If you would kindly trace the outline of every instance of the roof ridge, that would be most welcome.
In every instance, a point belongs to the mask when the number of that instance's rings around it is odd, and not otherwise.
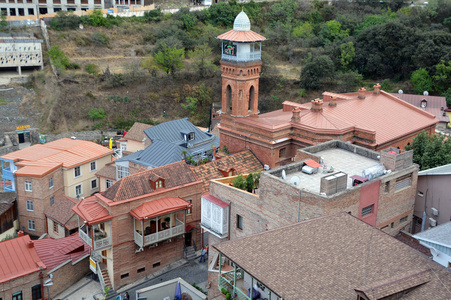
[[[424,110],[413,105],[391,94],[382,90],[380,90],[380,93],[385,95],[386,96],[390,99],[395,101],[411,109],[413,109],[417,111],[430,118],[436,119],[435,115],[433,115]]]

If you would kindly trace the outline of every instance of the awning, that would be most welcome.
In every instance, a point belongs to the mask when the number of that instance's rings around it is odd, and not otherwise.
[[[108,210],[99,203],[98,203],[96,199],[96,195],[93,195],[84,199],[83,199],[71,209],[89,225],[91,225],[104,222],[112,219],[113,217],[109,215]]]
[[[164,215],[170,213],[190,208],[192,205],[184,199],[176,197],[165,197],[156,200],[152,200],[141,205],[130,211],[130,213],[135,219],[142,220],[146,218],[151,218]]]
[[[352,179],[355,179],[361,181],[361,182],[365,182],[369,180],[369,179],[358,175],[354,175],[349,177]]]
[[[229,206],[229,204],[220,199],[215,197],[210,194],[205,194],[201,196],[201,198],[205,199],[214,204],[222,208]]]
[[[304,163],[313,168],[320,168],[322,165],[318,163],[312,159],[311,159],[304,161]]]

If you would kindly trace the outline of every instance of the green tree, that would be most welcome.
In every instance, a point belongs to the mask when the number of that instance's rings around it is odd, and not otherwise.
[[[433,89],[433,82],[431,76],[430,76],[428,71],[424,68],[420,68],[412,73],[411,77],[411,81],[414,87],[414,89],[415,93],[420,94],[421,94],[425,91],[427,91],[431,92]]]
[[[423,131],[414,138],[411,145],[406,145],[406,150],[413,150],[413,162],[419,164],[421,170],[423,170],[451,163],[451,141],[443,135],[433,134],[435,135],[430,135],[425,131]]]
[[[449,88],[443,93],[441,95],[446,98],[447,106],[450,107],[451,107],[451,87]]]
[[[89,16],[89,17],[88,21],[89,25],[96,27],[105,26],[106,22],[106,18],[103,17],[103,13],[102,10],[98,9],[94,9],[96,10],[93,10]]]
[[[353,42],[349,42],[347,43],[341,44],[340,49],[341,47],[341,52],[340,61],[342,68],[346,71],[352,68],[355,56],[355,50]]]
[[[232,7],[229,3],[225,2],[220,2],[214,4],[210,6],[208,10],[210,14],[210,22],[214,25],[230,26],[233,24],[234,18],[237,16],[235,15]]]
[[[151,10],[144,12],[144,20],[147,22],[160,22],[161,20],[161,11],[158,7],[158,9]]]
[[[59,45],[55,45],[51,46],[48,52],[47,52],[50,57],[50,59],[54,66],[59,70],[64,70],[71,67],[71,63],[70,63],[68,58],[64,53],[59,47]]]
[[[315,34],[313,32],[314,28],[313,25],[309,22],[305,22],[299,25],[294,28],[292,33],[294,37],[299,38],[306,38],[311,37]]]
[[[319,37],[321,38],[323,43],[326,44],[330,43],[336,40],[341,40],[348,36],[349,36],[349,30],[343,30],[340,23],[339,22],[335,20],[331,20],[322,25],[319,33]]]
[[[249,173],[246,178],[246,190],[251,193],[253,191],[254,187],[254,183],[253,174],[251,173]]]
[[[185,103],[181,103],[181,107],[189,112],[190,115],[194,115],[198,108],[198,104],[199,100],[197,98],[193,97],[187,97],[186,100],[186,105]]]
[[[168,74],[174,74],[178,69],[183,68],[184,64],[183,65],[184,53],[184,48],[178,50],[175,45],[173,48],[169,47],[164,44],[163,46],[163,50],[156,53],[154,57],[156,65],[160,69],[164,71]]]
[[[102,120],[104,119],[106,115],[104,110],[102,108],[98,109],[96,108],[92,108],[89,112],[89,118],[95,120],[99,119]]]
[[[310,90],[320,89],[327,81],[329,79],[333,78],[335,70],[334,64],[330,57],[326,55],[322,55],[314,58],[302,68],[300,80],[301,87]]]
[[[244,179],[243,175],[238,175],[238,176],[233,179],[232,179],[231,183],[233,187],[244,190],[246,187],[246,181]]]
[[[2,12],[4,11],[0,11],[0,31],[5,32],[7,30],[8,26],[8,22],[6,20],[6,15]]]
[[[212,62],[212,49],[206,44],[201,45],[197,45],[193,51],[189,51],[188,56],[193,59],[196,68],[201,78],[206,78],[211,77],[214,73],[216,66]]]
[[[451,85],[451,60],[450,62],[449,60],[447,65],[443,59],[440,63],[435,66],[436,70],[434,75],[433,75],[435,90],[440,93],[444,93]]]
[[[55,17],[51,19],[50,25],[52,29],[56,30],[73,29],[77,29],[81,21],[79,16],[75,16],[73,12],[65,11],[58,11]]]
[[[148,55],[142,62],[141,65],[145,70],[149,72],[149,74],[153,76],[154,77],[156,77],[158,68],[155,62],[155,60],[153,56],[152,55]]]

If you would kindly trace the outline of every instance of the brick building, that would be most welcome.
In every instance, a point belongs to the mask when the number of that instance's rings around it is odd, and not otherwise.
[[[55,198],[55,203],[46,209],[45,212],[47,230],[48,236],[54,239],[57,239],[70,236],[78,231],[78,219],[73,210],[71,209],[77,204],[77,200],[68,197],[64,195],[61,195]]]
[[[261,69],[261,49],[254,47],[266,38],[250,30],[250,22],[245,13],[241,12],[235,20],[233,30],[218,36],[222,43],[221,71],[222,75],[222,98],[221,121],[219,125],[221,147],[227,147],[231,153],[249,149],[253,150],[261,161],[273,168],[290,162],[294,157],[298,149],[332,140],[342,140],[377,151],[391,147],[403,149],[419,133],[424,130],[433,135],[438,120],[432,115],[422,109],[411,105],[393,95],[380,90],[380,84],[374,85],[374,91],[367,91],[363,88],[357,93],[338,94],[327,92],[323,92],[323,99],[317,99],[305,104],[301,104],[285,101],[282,109],[258,115],[258,82]]]
[[[212,246],[219,254],[218,270],[209,278],[211,285],[209,292],[209,300],[224,299],[218,289],[223,288],[236,298],[245,300],[256,299],[287,300],[310,299],[358,299],[362,300],[381,299],[451,299],[451,273],[447,269],[432,261],[426,256],[392,237],[346,213],[342,212],[329,216],[321,217],[242,238]]]
[[[88,196],[99,191],[99,185],[95,172],[111,161],[112,150],[88,141],[65,138],[45,144],[39,144],[1,156],[0,160],[2,164],[2,178],[5,191],[15,191],[17,195],[17,201],[20,229],[32,235],[39,236],[46,233],[46,224],[45,211],[54,204],[55,198],[63,194],[72,198],[79,198]]]
[[[95,266],[94,271],[100,276],[103,287],[110,286],[115,289],[150,274],[175,261],[183,258],[185,247],[202,246],[200,224],[200,197],[209,185],[204,183],[212,178],[222,178],[229,175],[228,171],[232,169],[245,173],[261,170],[262,165],[250,151],[245,151],[196,167],[191,167],[182,161],[140,172],[122,178],[101,194],[96,194],[80,201],[73,209],[80,219],[79,228],[80,235],[93,250],[91,258]],[[227,173],[222,173],[219,169],[225,169]]]
[[[138,122],[135,122],[128,132],[125,134],[123,138],[118,141],[120,145],[120,149],[123,151],[127,151],[133,153],[144,149],[151,144],[151,140],[150,140],[143,131],[153,126],[151,125]]]
[[[202,195],[202,228],[210,233],[209,240],[211,246],[223,241],[240,238],[304,220],[345,211],[391,235],[395,235],[402,229],[409,230],[412,219],[418,172],[418,166],[412,163],[412,152],[403,152],[394,148],[377,152],[342,141],[332,141],[298,150],[298,162],[261,173],[259,188],[254,194],[231,186],[233,177],[211,180],[209,193]],[[210,272],[218,262],[215,251],[210,248]],[[311,175],[301,171],[305,166],[315,169]]]

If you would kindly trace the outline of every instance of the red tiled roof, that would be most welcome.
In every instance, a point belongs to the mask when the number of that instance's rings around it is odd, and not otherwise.
[[[304,161],[304,163],[313,168],[320,168],[321,166],[321,165],[312,159],[311,159]]]
[[[34,241],[37,253],[47,267],[49,271],[55,268],[68,261],[72,261],[73,264],[80,259],[85,257],[90,254],[90,247],[83,242],[80,238],[78,232],[68,237],[57,239],[42,239]]]
[[[251,30],[247,31],[237,31],[233,29],[229,31],[218,36],[217,35],[217,39],[230,41],[241,42],[250,42],[265,41],[266,39],[265,37]]]
[[[81,140],[75,140],[68,138],[64,138],[45,144],[39,144],[1,156],[1,158],[11,160],[15,162],[19,161],[22,166],[30,166],[30,168],[21,172],[28,172],[37,176],[42,176],[49,172],[53,168],[57,165],[62,164],[64,168],[71,168],[105,156],[111,155],[114,151],[93,142]]]
[[[144,132],[144,130],[148,129],[149,128],[153,126],[148,124],[137,122],[136,121],[133,125],[124,137],[124,138],[128,140],[132,140],[140,142],[145,138],[147,138],[147,140],[149,140]]]
[[[213,179],[218,179],[224,177],[220,170],[227,170],[234,169],[236,174],[247,174],[249,173],[263,171],[263,166],[261,163],[253,153],[251,150],[246,150],[241,152],[221,158],[211,162],[192,168],[198,179],[203,181],[203,188],[202,192],[206,194],[209,190],[209,181]]]
[[[105,197],[116,202],[145,195],[154,192],[154,190],[149,179],[159,177],[164,179],[164,189],[170,188],[198,181],[193,172],[184,161],[180,161],[174,163],[141,172],[122,178],[102,194]]]
[[[205,194],[201,196],[210,202],[215,204],[223,208],[229,206],[229,204],[220,199],[215,197],[210,194]]]
[[[0,243],[0,284],[26,275],[35,272],[45,269],[46,267],[39,257],[35,248],[28,245],[31,240],[29,236],[25,234],[25,236],[7,240]]]
[[[142,204],[129,212],[135,218],[139,220],[143,220],[145,218],[150,218],[163,215],[174,212],[189,208],[191,204],[185,200],[181,198],[175,197],[166,197],[150,201]]]
[[[109,214],[108,210],[99,203],[98,203],[96,194],[82,200],[72,208],[74,212],[90,225],[103,222],[114,218]]]
[[[47,208],[45,215],[49,218],[64,226],[67,224],[74,214],[74,212],[72,209],[77,203],[77,201],[65,195],[61,195],[56,197],[53,205]]]

